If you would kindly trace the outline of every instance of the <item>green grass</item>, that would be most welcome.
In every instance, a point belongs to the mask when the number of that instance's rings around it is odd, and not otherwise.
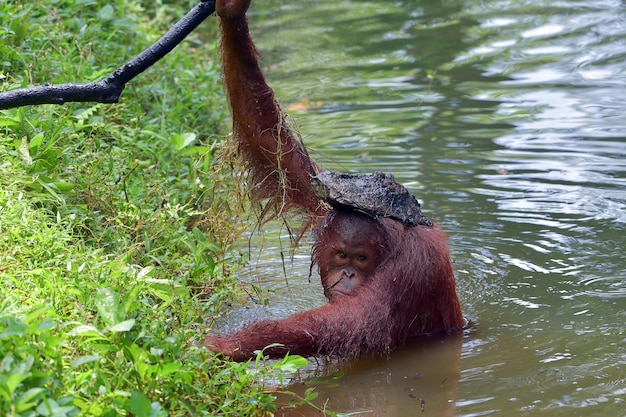
[[[235,221],[244,209],[242,185],[233,181],[231,150],[225,140],[227,111],[221,85],[216,52],[217,26],[211,17],[192,36],[161,61],[129,84],[117,105],[81,103],[0,111],[0,416],[69,416],[262,415],[275,408],[274,397],[261,383],[270,376],[293,371],[307,363],[297,356],[268,366],[259,360],[253,365],[224,362],[199,346],[223,303],[237,296],[236,270],[246,256],[232,249],[243,228]],[[38,0],[19,2],[0,0],[0,87],[1,91],[46,83],[98,81],[152,43],[196,3],[134,0]]]

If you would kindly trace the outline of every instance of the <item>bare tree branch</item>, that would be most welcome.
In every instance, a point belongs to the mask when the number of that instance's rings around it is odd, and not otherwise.
[[[84,102],[117,103],[127,83],[166,55],[197,27],[204,20],[215,11],[215,0],[203,0],[178,22],[160,39],[133,59],[117,69],[106,78],[100,81],[88,83],[47,84],[4,92],[0,93],[0,110],[30,105],[51,104],[63,104],[67,102]]]

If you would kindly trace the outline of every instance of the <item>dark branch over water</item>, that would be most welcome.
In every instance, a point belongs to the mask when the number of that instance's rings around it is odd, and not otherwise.
[[[117,103],[127,83],[166,55],[172,50],[196,28],[202,21],[215,12],[215,0],[206,0],[199,3],[184,17],[179,21],[162,37],[155,43],[115,71],[104,80],[88,83],[47,84],[4,92],[0,93],[0,110],[32,105],[49,104],[63,104],[69,102],[84,102]]]

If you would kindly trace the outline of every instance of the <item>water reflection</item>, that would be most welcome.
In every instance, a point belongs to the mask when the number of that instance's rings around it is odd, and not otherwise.
[[[313,156],[327,168],[356,172],[390,171],[424,202],[424,213],[442,223],[448,234],[465,313],[476,320],[479,328],[465,337],[454,390],[426,378],[414,393],[426,401],[425,415],[477,416],[482,415],[588,415],[621,416],[626,405],[626,261],[623,257],[626,227],[626,8],[621,1],[561,1],[548,4],[518,0],[482,1],[315,1],[287,2],[274,0],[254,6],[251,24],[268,69],[268,80],[291,115],[295,116]],[[426,352],[417,347],[396,353],[389,362],[362,362],[330,387],[320,383],[320,405],[327,398],[343,412],[376,409],[382,415],[420,415],[418,400],[408,395],[405,377],[410,372],[428,372],[439,349],[431,347]],[[286,262],[289,288],[285,283],[279,245],[268,238],[249,278],[275,293],[267,307],[245,310],[234,319],[234,327],[263,314],[277,317],[324,302],[315,277],[309,285],[306,247],[293,264]]]
[[[307,387],[314,385],[321,398],[329,399],[325,405],[328,409],[341,412],[349,412],[353,415],[394,416],[404,415],[407,410],[413,410],[414,414],[434,415],[444,417],[454,416],[457,385],[460,378],[460,359],[462,335],[416,339],[403,348],[396,351],[392,361],[377,358],[364,358],[354,363],[341,363],[341,372],[345,373],[340,379],[324,378],[320,380],[310,379],[289,388],[302,395]],[[277,416],[311,416],[320,414],[309,409],[300,408],[295,410],[284,407],[277,412]]]

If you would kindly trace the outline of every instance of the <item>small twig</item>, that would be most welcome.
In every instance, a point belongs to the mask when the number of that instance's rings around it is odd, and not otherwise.
[[[203,21],[215,11],[215,0],[203,0],[184,17],[173,26],[162,38],[104,79],[96,82],[87,83],[47,84],[4,92],[0,93],[0,110],[31,105],[50,104],[63,104],[67,102],[84,102],[117,103],[127,83],[166,55],[173,49]]]
[[[139,167],[139,163],[135,163],[133,167],[130,170],[124,177],[122,181],[123,183],[123,190],[125,197],[126,202],[128,203],[130,202],[127,191],[127,181],[131,174]]]

